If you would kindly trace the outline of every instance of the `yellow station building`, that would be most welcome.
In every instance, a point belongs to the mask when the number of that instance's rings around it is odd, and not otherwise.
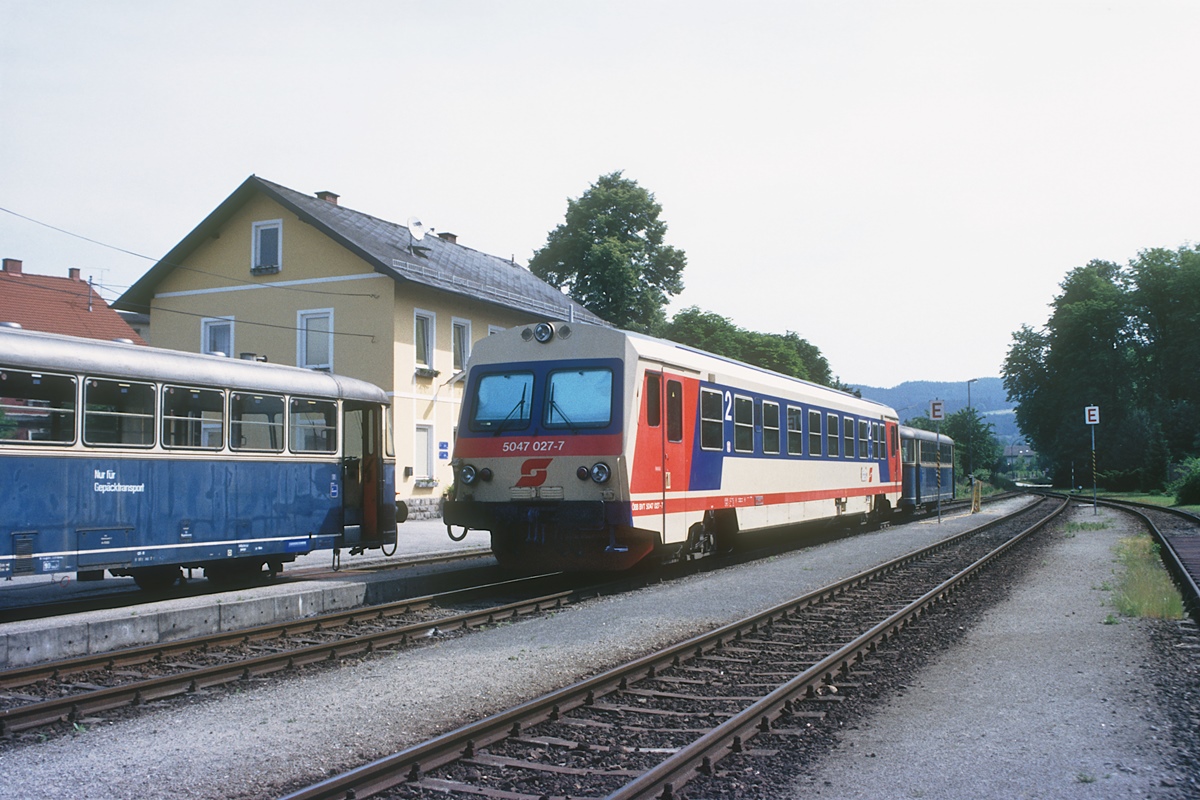
[[[596,316],[516,263],[460,245],[453,234],[423,235],[419,226],[393,223],[345,207],[331,191],[307,195],[252,175],[116,302],[114,308],[150,314],[149,337],[153,346],[289,364],[353,376],[382,386],[393,398],[392,425],[397,462],[397,493],[414,517],[436,516],[442,494],[453,480],[450,462],[462,393],[460,376],[473,342],[498,330],[543,319],[604,323]]]

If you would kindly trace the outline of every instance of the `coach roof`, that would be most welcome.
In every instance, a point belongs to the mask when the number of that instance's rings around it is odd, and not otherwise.
[[[290,366],[257,362],[122,343],[5,328],[0,328],[0,365],[37,371],[75,373],[85,375],[172,383],[190,387],[215,387],[319,397],[332,397],[389,404],[388,395],[377,386],[362,380]]]

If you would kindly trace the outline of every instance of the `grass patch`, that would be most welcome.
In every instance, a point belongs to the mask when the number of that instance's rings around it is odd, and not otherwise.
[[[1172,582],[1161,561],[1158,544],[1147,533],[1120,539],[1115,548],[1118,560],[1124,565],[1125,569],[1113,598],[1113,604],[1117,611],[1124,616],[1160,619],[1180,619],[1183,615],[1182,597]]]
[[[1070,534],[1087,531],[1097,531],[1109,528],[1109,522],[1106,521],[1102,522],[1071,522],[1066,524],[1063,528],[1064,532]]]

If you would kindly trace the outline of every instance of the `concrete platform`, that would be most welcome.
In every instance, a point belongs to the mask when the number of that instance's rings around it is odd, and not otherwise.
[[[481,566],[492,566],[487,532],[470,533],[463,542],[451,542],[440,519],[402,523],[396,554],[389,558],[375,552],[353,557],[342,555],[340,573],[332,578],[326,572],[320,580],[301,580],[74,614],[61,617],[0,624],[0,670],[30,665],[50,660],[107,652],[121,648],[172,641],[349,609],[365,603],[387,602],[408,593],[419,594],[422,582],[446,567],[438,565],[418,565],[399,570],[365,571],[361,569],[404,557],[471,550],[478,552]],[[0,607],[68,599],[83,599],[101,592],[126,589],[134,584],[130,578],[111,578],[95,583],[78,583],[59,576],[29,576],[0,584]],[[284,576],[304,570],[327,569],[333,564],[329,551],[306,555],[285,566]]]

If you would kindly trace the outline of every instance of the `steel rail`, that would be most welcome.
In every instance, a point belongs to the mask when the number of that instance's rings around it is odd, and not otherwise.
[[[1196,533],[1200,538],[1200,517],[1187,511],[1145,503],[1101,498],[1097,502],[1108,507],[1118,509],[1137,516],[1147,525],[1153,538],[1160,546],[1160,553],[1165,567],[1172,576],[1183,597],[1185,609],[1196,623],[1200,625],[1200,576],[1200,564],[1186,558],[1175,545],[1172,537],[1163,532],[1155,523],[1148,512],[1159,513],[1184,519],[1196,528]]]
[[[757,733],[770,731],[772,722],[790,713],[795,702],[815,695],[820,686],[833,682],[835,673],[847,677],[852,669],[880,645],[895,637],[906,627],[969,580],[975,579],[982,569],[1064,512],[1070,502],[1064,502],[1052,513],[1007,541],[962,571],[942,583],[812,666],[642,775],[608,796],[608,800],[641,800],[654,797],[670,800],[674,795],[674,791],[700,772],[711,772],[712,765],[726,755],[740,752]]]
[[[537,613],[562,607],[575,595],[576,591],[562,591],[548,595],[494,607],[406,625],[392,630],[370,633],[224,664],[202,667],[176,674],[34,703],[0,712],[0,734],[29,729],[62,720],[75,721],[87,715],[127,705],[134,705],[325,660],[332,660],[389,646],[404,645],[422,637],[512,619],[522,614]]]
[[[688,658],[713,653],[743,635],[817,603],[832,599],[859,585],[888,574],[909,563],[927,557],[1029,511],[1029,506],[1002,517],[780,604],[745,619],[728,624],[493,715],[286,795],[284,800],[327,800],[370,797],[405,782],[415,782],[424,774],[457,760],[508,737],[520,735],[522,728],[554,720],[573,709],[594,703],[596,698],[641,679],[653,678],[660,669],[678,665]],[[820,663],[833,665],[845,660],[844,647]],[[1046,519],[1058,515],[1066,506],[1065,502]],[[930,594],[945,591],[940,587]]]
[[[349,625],[383,619],[427,608],[436,603],[455,602],[473,595],[527,582],[546,579],[551,573],[514,579],[353,609],[230,631],[76,657],[0,671],[0,690],[17,688],[48,678],[59,679],[66,675],[100,669],[112,669],[135,666],[197,650],[268,641],[292,635],[331,630]]]

